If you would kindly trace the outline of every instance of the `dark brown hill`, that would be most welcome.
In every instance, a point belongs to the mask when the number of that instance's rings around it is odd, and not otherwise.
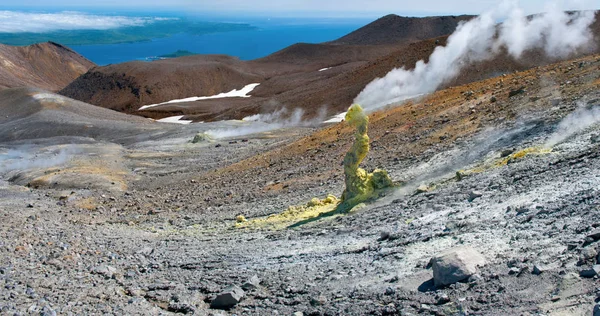
[[[57,91],[65,87],[71,82],[89,69],[95,65],[92,62],[68,48],[52,42],[48,42],[26,46],[12,46],[0,44],[0,89],[30,86],[52,91]]]
[[[357,45],[377,45],[386,44],[409,43],[451,34],[456,28],[461,21],[467,21],[475,17],[470,15],[452,16],[420,17],[406,17],[390,14],[379,19],[330,43],[334,44]]]
[[[357,62],[362,63],[384,56],[396,50],[398,46],[345,46],[326,44],[296,44],[264,58],[245,62],[233,57],[218,55],[199,55],[148,62],[136,61],[93,68],[60,91],[61,94],[88,103],[120,111],[154,117],[147,112],[138,113],[137,109],[144,105],[155,104],[172,100],[196,96],[209,96],[241,88],[251,83],[264,83],[255,92],[262,95],[271,96],[290,89],[287,77],[316,71],[325,67]],[[294,81],[294,86],[300,82]]]
[[[247,65],[236,58],[219,55],[196,55],[173,59],[168,59],[151,62],[136,61],[93,68],[63,89],[60,94],[88,103],[128,113],[135,113],[140,106],[159,103],[170,100],[194,96],[206,96],[241,88],[248,84],[263,81],[263,76],[253,73]]]

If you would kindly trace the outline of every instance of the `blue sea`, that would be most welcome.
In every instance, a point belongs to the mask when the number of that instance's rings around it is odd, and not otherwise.
[[[263,57],[296,43],[319,43],[334,40],[355,30],[371,22],[373,18],[279,18],[275,19],[265,18],[229,18],[218,22],[247,23],[257,28],[253,30],[226,32],[196,36],[183,33],[164,38],[158,38],[145,42],[93,45],[69,46],[74,50],[98,65],[103,65],[119,63],[135,60],[150,60],[154,57],[172,53],[178,50],[184,50],[200,54],[224,54],[238,57],[243,60],[249,60]]]

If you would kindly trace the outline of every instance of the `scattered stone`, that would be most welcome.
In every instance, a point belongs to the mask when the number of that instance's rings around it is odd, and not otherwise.
[[[390,296],[390,295],[394,295],[396,292],[396,290],[395,289],[391,287],[387,287],[384,294]]]
[[[494,96],[493,95],[490,99],[491,104],[492,103],[495,103],[497,100],[498,99]]]
[[[261,282],[257,275],[253,275],[251,278],[242,285],[242,289],[248,291],[253,290],[258,288]]]
[[[192,306],[188,304],[182,303],[175,303],[173,302],[168,305],[168,311],[176,313],[190,314],[194,314],[196,313],[196,309]]]
[[[471,202],[478,198],[483,196],[483,194],[481,192],[477,191],[471,191],[469,194],[468,201]]]
[[[483,256],[470,246],[464,246],[448,250],[433,258],[432,259],[432,264],[434,283],[436,287],[450,285],[469,278],[473,274],[477,273],[477,267],[485,265],[486,262]]]
[[[502,150],[501,154],[501,158],[503,158],[507,157],[512,154],[515,150],[514,148],[510,148],[512,149],[508,149]]]
[[[509,273],[507,274],[511,275],[518,274],[520,271],[521,270],[517,267],[512,267],[509,269]]]
[[[537,265],[534,265],[532,270],[532,274],[536,275],[540,275],[541,274],[545,271],[546,271],[545,267],[541,266],[536,264]]]
[[[239,286],[232,285],[216,296],[216,298],[211,302],[210,307],[216,309],[229,309],[233,307],[240,302],[245,295],[245,293]]]
[[[313,306],[321,306],[326,304],[328,300],[327,299],[325,296],[321,295],[320,296],[314,297],[310,299],[310,304]]]
[[[378,241],[384,241],[390,238],[391,234],[387,231],[381,231],[380,234],[380,238],[379,236]]]
[[[592,242],[599,241],[600,239],[600,229],[597,229],[592,232],[593,233],[588,234],[586,238],[589,238],[594,241]],[[586,246],[585,243],[584,246]]]
[[[580,266],[585,264],[588,262],[595,260],[597,253],[596,249],[592,248],[593,247],[589,247],[587,248],[583,248],[579,257],[579,262],[576,264]]]
[[[430,191],[430,188],[426,185],[421,185],[417,188],[416,193],[418,194],[425,193]]]
[[[584,278],[592,278],[598,275],[600,275],[600,264],[598,264],[593,266],[589,269],[585,269],[580,271],[579,275]]]
[[[108,265],[103,264],[101,265],[96,267],[91,270],[92,273],[95,274],[103,275],[105,278],[110,279],[117,271],[117,269],[113,267]]]
[[[509,91],[509,97],[511,97],[521,94],[525,92],[525,87],[521,87],[521,88]]]
[[[595,305],[593,311],[593,316],[600,316],[600,303],[599,303]]]
[[[451,301],[448,295],[444,293],[441,293],[440,295],[436,297],[436,305],[442,305],[447,303]]]

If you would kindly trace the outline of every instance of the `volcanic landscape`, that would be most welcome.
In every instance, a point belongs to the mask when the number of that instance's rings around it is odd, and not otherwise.
[[[395,68],[418,72],[420,59],[433,64],[440,48],[456,44],[455,35],[476,16],[421,18],[386,16],[336,41],[319,44],[297,44],[259,60],[243,61],[227,56],[195,56],[97,67],[63,45],[50,43],[18,48],[0,45],[0,149],[0,315],[174,315],[600,315],[600,13],[594,13],[587,42],[560,56],[548,56],[543,47],[530,47],[518,59],[505,47],[489,58],[461,60],[460,71],[434,89],[374,108],[363,104],[368,117],[368,153],[360,165],[368,173],[384,169],[394,184],[378,187],[350,207],[336,208],[346,189],[350,161],[358,156],[355,143],[363,136],[343,114],[373,79],[384,78]]]

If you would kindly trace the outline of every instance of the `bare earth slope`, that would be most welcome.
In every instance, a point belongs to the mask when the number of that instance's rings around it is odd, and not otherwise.
[[[11,46],[0,44],[0,89],[28,86],[35,87],[51,91],[58,91],[66,86],[82,74],[88,71],[94,64],[80,55],[66,47],[52,42],[48,42],[23,47],[15,46]]]

